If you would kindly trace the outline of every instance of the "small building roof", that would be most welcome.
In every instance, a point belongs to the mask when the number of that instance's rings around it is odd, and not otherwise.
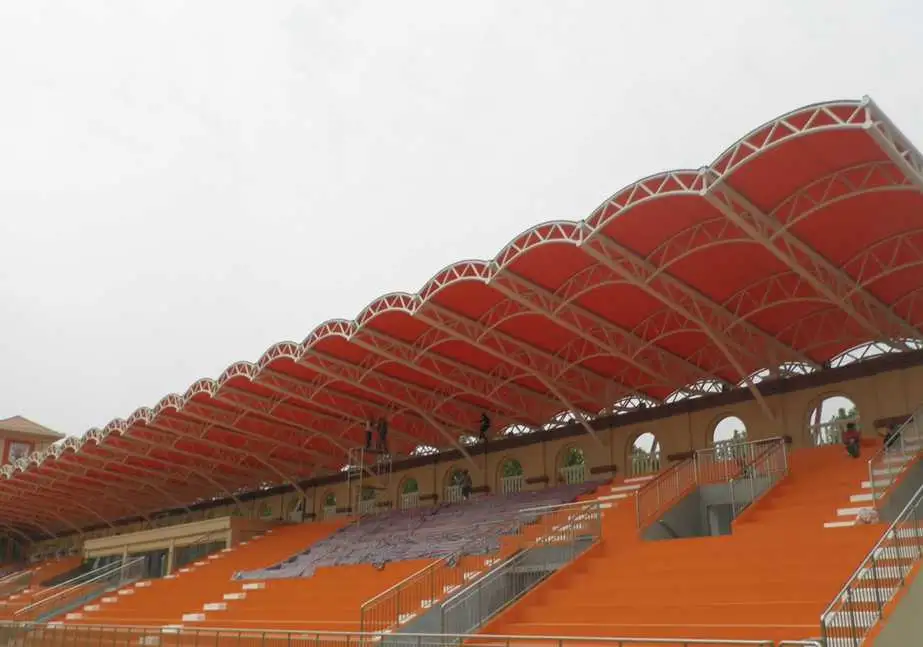
[[[65,434],[57,432],[18,415],[3,419],[0,419],[0,432],[10,432],[48,439],[58,440],[65,437]]]

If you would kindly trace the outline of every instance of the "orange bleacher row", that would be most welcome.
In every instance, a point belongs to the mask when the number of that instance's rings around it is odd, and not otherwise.
[[[732,535],[676,540],[646,541],[639,536],[632,493],[644,479],[626,479],[603,485],[580,499],[602,503],[602,538],[590,550],[551,576],[481,629],[489,634],[708,638],[794,640],[817,636],[819,615],[883,532],[884,525],[827,524],[867,486],[867,462],[848,460],[839,446],[797,450],[789,456],[790,474],[735,521]],[[346,519],[328,522],[278,526],[264,535],[209,556],[162,579],[142,581],[112,592],[55,620],[71,625],[143,625],[155,627],[204,627],[347,631],[359,631],[361,604],[425,568],[444,568],[447,584],[434,598],[465,585],[469,573],[482,573],[529,542],[552,531],[550,522],[538,523],[484,555],[464,557],[450,565],[426,558],[393,562],[382,567],[367,563],[319,567],[311,577],[254,580],[234,579],[236,573],[269,567],[303,551],[351,523]],[[32,581],[38,582],[73,569],[79,560],[71,559],[41,565]],[[6,619],[41,592],[34,585],[0,605]],[[422,592],[413,603],[423,609],[434,600]]]

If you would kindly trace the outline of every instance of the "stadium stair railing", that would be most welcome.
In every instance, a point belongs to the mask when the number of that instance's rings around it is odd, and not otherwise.
[[[354,647],[365,644],[376,643],[389,647],[457,647],[461,645],[476,647],[822,647],[820,643],[812,641],[733,640],[711,639],[543,636],[424,634],[395,634],[391,635],[331,632],[313,632],[308,630],[286,631],[266,629],[229,629],[185,627],[181,629],[168,629],[156,627],[88,625],[44,625],[11,623],[0,626],[0,643],[25,647],[100,647],[179,647],[189,645],[207,645],[211,647],[277,647],[281,645],[321,645],[325,647]]]
[[[0,598],[6,598],[24,590],[32,584],[34,576],[34,568],[30,568],[7,575],[0,580]]]
[[[637,490],[635,496],[638,530],[643,530],[658,520],[670,509],[699,486],[728,482],[732,496],[736,493],[739,499],[733,506],[735,517],[771,488],[788,473],[787,447],[784,438],[777,438],[722,445],[696,451],[694,456],[673,465]]]
[[[21,621],[45,622],[84,604],[108,591],[136,582],[144,576],[145,557],[138,557],[123,563],[117,562],[88,572],[46,590],[40,598],[15,612],[14,620]]]
[[[820,620],[822,637],[827,647],[859,647],[883,617],[888,606],[905,584],[910,573],[923,559],[923,487],[920,487],[892,524],[891,524],[822,614]]]
[[[868,460],[868,467],[869,487],[875,507],[880,508],[883,501],[903,470],[914,460],[923,448],[923,425],[920,420],[923,409],[918,409],[904,424],[899,427],[894,437],[888,445],[884,445]]]
[[[474,540],[450,556],[432,563],[364,603],[360,610],[360,632],[369,633],[387,632],[409,622],[474,581],[490,572],[493,567],[512,555],[539,542],[549,543],[552,537],[564,539],[576,532],[578,526],[596,528],[592,531],[598,536],[601,525],[600,506],[596,501],[539,508],[524,509],[519,512],[524,518],[517,521],[510,532],[508,519],[495,522],[507,530],[499,538],[499,549],[494,552],[482,539]]]
[[[441,603],[440,620],[441,632],[449,634],[466,634],[476,631],[492,618],[515,602],[552,574],[573,561],[601,538],[601,506],[595,501],[555,506],[551,513],[556,516],[555,521],[545,526],[545,533],[532,539],[516,553]]]

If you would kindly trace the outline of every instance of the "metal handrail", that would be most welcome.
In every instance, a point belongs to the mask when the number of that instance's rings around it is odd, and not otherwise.
[[[827,635],[827,620],[836,612],[836,608],[842,604],[850,604],[854,602],[850,593],[865,574],[871,572],[875,586],[875,612],[880,620],[884,607],[905,583],[906,573],[902,570],[897,571],[900,582],[887,599],[883,599],[881,590],[878,586],[878,559],[876,555],[886,547],[885,543],[892,539],[898,540],[897,557],[901,559],[900,526],[912,518],[916,539],[916,559],[911,558],[911,565],[923,558],[923,536],[921,536],[917,508],[923,501],[923,486],[921,486],[895,519],[882,534],[874,546],[864,558],[822,613],[820,617],[821,632],[825,639]],[[851,622],[849,628],[854,635],[863,628],[857,626],[855,611],[848,611]],[[854,643],[859,644],[861,639]]]
[[[45,596],[40,600],[15,611],[13,616],[17,616],[44,605],[78,588],[98,581],[108,577],[116,571],[124,571],[144,561],[145,557],[138,557],[125,563],[119,562],[114,568],[108,569],[85,581],[73,585],[50,596]],[[74,582],[78,577],[69,581]]]
[[[405,587],[406,585],[419,578],[444,563],[449,563],[461,556],[459,551],[441,559],[435,560],[388,588],[363,603],[362,608],[372,604],[382,598]]]
[[[578,555],[577,546],[580,539],[587,536],[580,534],[575,526],[590,517],[597,521],[590,545],[598,543],[602,535],[601,516],[601,507],[597,501],[587,502],[564,521],[552,524],[546,533],[536,538],[533,543],[516,551],[514,554],[443,601],[441,607],[441,627],[444,632],[447,627],[447,618],[456,606],[462,607],[476,593],[477,618],[468,617],[471,622],[463,630],[471,631],[481,626],[488,620],[526,594],[550,575],[553,570],[548,562],[544,563],[539,577],[530,577],[534,573],[516,574],[501,583],[508,595],[498,598],[491,595],[488,604],[500,603],[493,608],[484,609],[481,605],[483,601],[480,593],[485,586],[508,571],[511,566],[526,559],[540,549],[564,543],[572,550],[565,564],[573,561]],[[567,533],[564,537],[564,542],[557,540],[563,533]],[[461,616],[466,617],[463,611]]]
[[[648,492],[653,491],[657,492],[657,511],[662,508],[664,501],[660,493],[662,484],[667,483],[672,479],[674,488],[674,498],[679,497],[682,492],[695,487],[698,481],[698,475],[694,458],[689,458],[675,464],[660,473],[636,490],[634,494],[636,513],[636,522],[639,530],[646,527],[649,516],[642,513],[642,499]],[[687,478],[682,475],[690,472],[691,467],[691,481],[687,482]]]
[[[780,475],[784,478],[788,471],[788,459],[785,441],[783,438],[778,438],[763,451],[748,462],[742,468],[743,476],[739,478],[734,478],[730,480],[731,487],[730,491],[731,497],[732,513],[735,519],[745,509],[753,505],[768,492],[776,482],[775,476]],[[734,484],[743,481],[750,482],[750,500],[738,509],[734,499]],[[755,480],[757,476],[770,479],[771,485],[758,494],[755,490]],[[781,449],[781,469],[777,469],[772,463],[774,457]],[[755,475],[754,468],[763,463],[769,463],[768,469]]]
[[[874,474],[877,462],[886,463],[885,459],[890,456],[894,456],[893,447],[896,443],[900,450],[899,455],[905,455],[906,439],[905,431],[912,428],[918,440],[921,435],[920,428],[917,422],[918,415],[923,413],[923,408],[916,410],[899,428],[895,436],[888,445],[883,444],[868,461],[868,469],[869,483],[872,496],[873,506],[877,509],[885,494],[890,487],[890,483],[886,484],[879,496],[876,486],[876,479]]]
[[[0,628],[19,629],[35,638],[40,638],[39,632],[83,635],[106,631],[127,634],[126,647],[137,643],[134,639],[145,636],[178,635],[220,637],[254,638],[260,641],[259,645],[276,644],[282,639],[288,643],[312,641],[320,645],[326,637],[341,644],[358,644],[381,641],[382,633],[359,633],[328,631],[283,630],[252,628],[239,629],[184,627],[180,629],[132,625],[69,625],[51,626],[38,623],[0,623]],[[795,645],[816,646],[816,642],[800,641],[776,643],[772,640],[747,640],[692,638],[591,637],[585,636],[484,634],[437,634],[403,633],[399,635],[389,634],[390,638],[407,639],[407,645],[430,646],[439,645],[447,647],[466,643],[489,643],[510,647],[522,643],[524,647],[534,647],[540,643],[553,647],[592,645],[615,647],[629,645],[667,647],[711,646],[720,645],[730,647],[778,647]],[[106,644],[112,647],[122,647],[115,640],[106,638]]]
[[[46,599],[52,594],[60,589],[68,588],[78,583],[79,580],[86,578],[91,574],[100,575],[111,571],[112,569],[120,567],[121,562],[113,562],[93,570],[86,572],[54,585],[46,588],[41,591],[42,595],[42,600]]]

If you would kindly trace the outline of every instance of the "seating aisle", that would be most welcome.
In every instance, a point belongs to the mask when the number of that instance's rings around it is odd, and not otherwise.
[[[322,539],[344,526],[349,520],[343,519],[339,521],[282,526],[231,549],[219,552],[181,569],[167,578],[143,581],[103,597],[85,606],[83,610],[67,614],[64,619],[68,623],[162,626],[180,624],[184,614],[202,609],[205,604],[219,600],[227,590],[232,576],[237,571],[267,566]]]
[[[840,446],[796,451],[790,455],[790,475],[735,522],[732,536],[644,542],[637,536],[634,505],[619,505],[607,514],[602,544],[550,579],[484,628],[486,634],[555,635],[799,640],[818,635],[820,615],[886,528],[880,524],[827,528],[823,525],[861,488],[867,461],[849,459]]]

